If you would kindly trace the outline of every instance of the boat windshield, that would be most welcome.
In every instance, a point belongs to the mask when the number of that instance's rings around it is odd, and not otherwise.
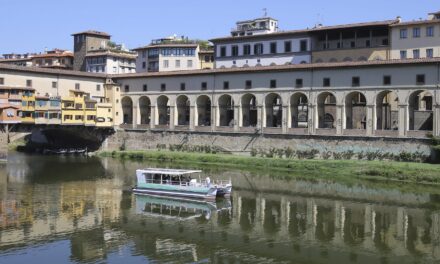
[[[185,184],[190,182],[192,179],[191,175],[172,175],[156,173],[144,173],[146,183],[160,184],[179,185]]]

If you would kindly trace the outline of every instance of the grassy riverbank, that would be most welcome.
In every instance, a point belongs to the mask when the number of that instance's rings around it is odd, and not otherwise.
[[[383,161],[334,160],[304,160],[254,157],[218,154],[193,153],[162,151],[115,151],[111,152],[102,152],[98,154],[102,156],[118,158],[124,159],[147,160],[180,163],[205,164],[219,165],[227,167],[233,167],[245,169],[267,169],[291,172],[292,176],[303,176],[307,175],[307,178],[314,178],[334,180],[353,180],[353,178],[374,181],[389,181],[434,184],[440,184],[440,166],[431,164]]]

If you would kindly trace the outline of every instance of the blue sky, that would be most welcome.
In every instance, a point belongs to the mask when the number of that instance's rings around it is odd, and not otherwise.
[[[263,16],[263,8],[267,8],[268,15],[279,20],[280,29],[287,30],[312,27],[318,22],[328,25],[391,19],[399,15],[405,20],[412,20],[426,17],[427,13],[440,10],[440,2],[436,0],[370,0],[366,1],[346,0],[339,1],[321,0],[298,1],[292,0],[222,0],[218,1],[176,0],[153,1],[147,0],[124,0],[120,1],[82,0],[69,1],[51,0],[0,0],[0,54],[14,52],[38,52],[54,48],[73,49],[71,33],[92,29],[104,31],[112,35],[113,40],[132,48],[147,44],[153,39],[175,34],[188,36],[192,38],[206,39],[228,35],[236,21]]]

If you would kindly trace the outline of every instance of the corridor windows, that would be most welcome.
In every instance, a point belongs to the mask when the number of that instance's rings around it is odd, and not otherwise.
[[[426,36],[429,37],[434,37],[434,27],[432,26],[428,26],[426,29]]]
[[[418,28],[413,28],[413,38],[419,38],[420,36],[420,28],[416,27]]]
[[[201,90],[207,90],[207,82],[202,82],[201,85]]]
[[[186,89],[186,84],[184,83],[180,83],[180,89],[181,91],[185,91]]]
[[[420,50],[418,49],[414,49],[413,52],[413,58],[415,59],[419,59],[420,57]]]
[[[147,84],[144,84],[143,87],[143,91],[147,91],[148,89],[148,88]]]
[[[250,55],[251,53],[251,46],[249,44],[245,44],[244,46],[243,44],[243,55]]]
[[[383,85],[386,86],[391,85],[391,76],[387,75],[385,76],[383,76]]]
[[[270,88],[276,88],[277,86],[277,81],[275,80],[270,80]]]
[[[98,84],[96,86],[96,91],[100,91],[101,90],[101,86],[102,85]]]
[[[129,92],[129,85],[125,85],[124,87],[124,91],[127,92]]]
[[[231,47],[231,52],[232,56],[238,56],[239,54],[239,47],[236,45],[232,46]]]
[[[300,50],[301,52],[305,52],[307,51],[308,41],[306,40],[301,40],[300,43]]]
[[[224,81],[223,84],[223,88],[224,90],[228,90],[229,88],[229,82],[228,81]]]
[[[270,45],[270,53],[272,54],[276,54],[277,52],[277,43],[275,42],[271,42]]]
[[[162,83],[160,89],[162,91],[166,91],[166,84],[164,83]]]
[[[246,80],[245,83],[245,89],[251,89],[252,87],[252,81],[250,80]]]
[[[257,43],[259,44],[255,44],[254,47],[254,55],[260,55],[264,53],[263,44],[261,43]]]
[[[58,86],[56,81],[54,82],[52,82],[52,88],[57,88],[57,86]],[[3,84],[1,82],[0,80],[0,84]]]
[[[400,53],[400,59],[406,59],[407,57],[407,51],[405,50],[401,50]]]
[[[359,87],[360,85],[360,77],[355,76],[357,77],[352,77],[352,87]]]
[[[433,58],[434,57],[433,54],[433,50],[431,47],[430,49],[426,49],[426,57],[429,58]]]
[[[416,84],[419,85],[424,85],[425,83],[425,75],[423,74],[418,74],[416,77]]]
[[[75,90],[80,90],[80,83],[75,83]]]
[[[284,44],[284,52],[287,53],[291,52],[292,50],[292,42],[290,41],[285,41]]]
[[[402,39],[406,39],[408,35],[408,33],[407,29],[400,29],[400,38]]]
[[[331,82],[330,78],[323,78],[323,87],[330,87],[331,83]]]
[[[221,48],[220,46],[220,57],[226,57],[226,47],[222,46]]]
[[[0,85],[4,85],[4,78],[0,78]]]
[[[295,87],[298,88],[302,88],[303,86],[303,79],[299,78],[300,79],[296,79],[295,83]]]
[[[26,87],[32,87],[32,80],[26,80]]]

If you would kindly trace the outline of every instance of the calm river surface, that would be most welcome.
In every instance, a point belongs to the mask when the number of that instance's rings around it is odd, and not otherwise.
[[[416,193],[389,188],[302,180],[285,180],[275,173],[267,175],[263,172],[254,173],[220,168],[203,168],[204,174],[212,179],[232,179],[235,189],[230,200],[220,200],[215,204],[180,203],[172,200],[133,195],[127,189],[135,184],[135,169],[149,166],[198,168],[193,166],[115,160],[110,158],[29,156],[11,152],[7,164],[0,164],[0,263],[211,263],[431,263],[440,262],[440,199],[438,195],[427,193]]]

